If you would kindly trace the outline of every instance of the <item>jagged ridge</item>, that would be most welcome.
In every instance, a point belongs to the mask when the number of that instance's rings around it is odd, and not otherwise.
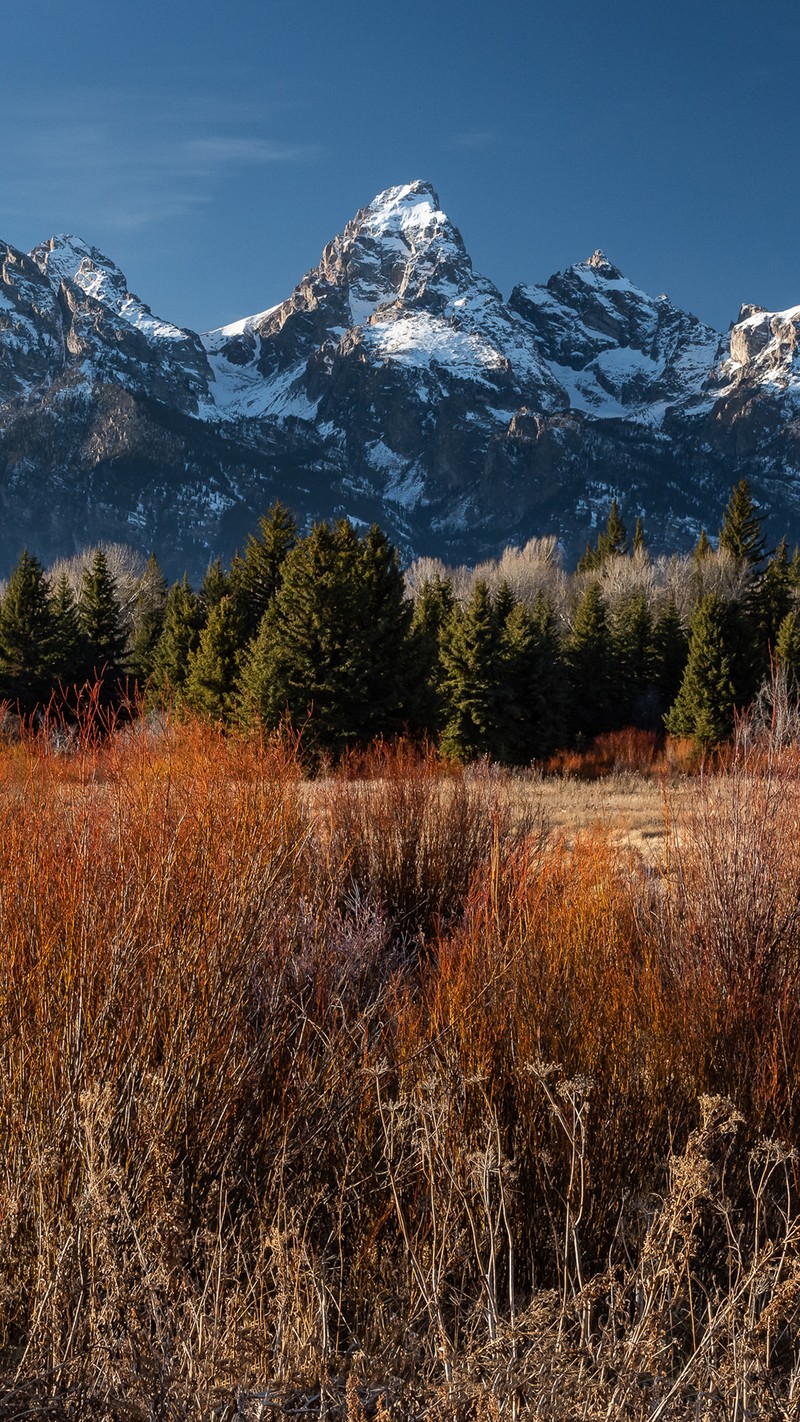
[[[0,245],[0,559],[8,565],[25,537],[47,557],[102,534],[160,548],[171,570],[198,573],[212,551],[230,552],[246,525],[277,492],[307,518],[343,513],[384,523],[407,553],[436,550],[469,559],[535,533],[554,532],[575,552],[615,493],[631,517],[642,513],[656,543],[681,543],[714,518],[732,481],[744,472],[784,525],[796,517],[800,487],[798,307],[776,314],[744,306],[728,342],[695,317],[636,288],[600,251],[537,286],[517,285],[507,302],[491,281],[475,272],[463,240],[428,183],[389,188],[355,216],[284,303],[201,336],[160,319],[128,288],[123,273],[103,254],[75,237],[53,237],[28,254]]]

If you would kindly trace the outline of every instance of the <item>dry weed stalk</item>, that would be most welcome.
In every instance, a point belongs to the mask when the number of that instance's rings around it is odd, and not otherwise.
[[[661,883],[604,833],[549,840],[515,808],[509,778],[458,773],[399,745],[309,787],[288,747],[232,738],[189,724],[143,724],[110,738],[79,735],[72,750],[26,739],[0,748],[0,1417],[167,1419],[302,1416],[337,1418],[703,1418],[793,1417],[800,1402],[800,1258],[793,1100],[800,1048],[797,966],[797,797],[791,753],[751,749],[699,783],[700,802],[676,839]]]

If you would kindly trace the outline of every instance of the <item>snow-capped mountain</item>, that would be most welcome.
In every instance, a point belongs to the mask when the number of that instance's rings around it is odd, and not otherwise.
[[[570,408],[600,419],[630,419],[650,425],[662,425],[667,409],[686,403],[701,389],[720,352],[720,334],[673,306],[664,294],[654,300],[639,290],[598,249],[590,259],[550,278],[545,286],[518,286],[511,294],[509,306],[520,313],[536,333],[540,347],[546,353],[550,370],[568,394]]]
[[[76,237],[56,236],[27,254],[0,244],[0,563],[8,567],[24,542],[47,558],[103,536],[156,548],[169,570],[199,574],[212,553],[229,554],[276,494],[307,519],[342,514],[383,524],[407,554],[428,552],[469,559],[537,533],[556,532],[575,553],[616,494],[631,522],[641,513],[654,546],[680,546],[704,524],[714,528],[731,484],[744,474],[772,510],[775,527],[794,535],[800,519],[800,306],[778,313],[744,306],[727,339],[671,303],[638,290],[600,251],[540,285],[518,285],[507,299],[473,267],[463,241],[429,184],[417,182],[389,189],[356,215],[285,302],[201,336],[159,318],[131,291],[115,263]]]

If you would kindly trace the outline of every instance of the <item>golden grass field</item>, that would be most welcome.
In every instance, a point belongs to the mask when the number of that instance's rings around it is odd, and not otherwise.
[[[362,1422],[495,1422],[502,1418],[731,1422],[800,1416],[800,1219],[797,1146],[800,1069],[800,784],[795,753],[755,744],[702,777],[613,774],[591,782],[452,766],[405,744],[382,746],[310,781],[290,748],[184,721],[81,742],[64,755],[42,738],[0,748],[0,1418],[136,1422],[310,1417]]]
[[[591,781],[568,777],[519,778],[514,785],[521,804],[540,813],[549,832],[564,835],[570,840],[589,831],[601,830],[616,840],[656,860],[660,857],[666,835],[680,813],[682,804],[692,786],[677,782],[665,786],[657,779],[628,771]]]

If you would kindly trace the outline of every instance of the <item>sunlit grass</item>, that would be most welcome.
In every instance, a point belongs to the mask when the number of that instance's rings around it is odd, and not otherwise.
[[[800,1036],[800,789],[792,756],[750,749],[687,788],[649,780],[662,829],[657,855],[643,857],[613,822],[551,825],[552,782],[448,765],[407,745],[378,748],[309,783],[292,745],[159,719],[61,748],[45,735],[0,746],[0,1410],[10,1416],[167,1417],[258,1416],[261,1404],[357,1417],[363,1408],[410,1416],[725,1417],[796,1406],[800,1381],[795,1339],[800,1281],[794,1143]]]

